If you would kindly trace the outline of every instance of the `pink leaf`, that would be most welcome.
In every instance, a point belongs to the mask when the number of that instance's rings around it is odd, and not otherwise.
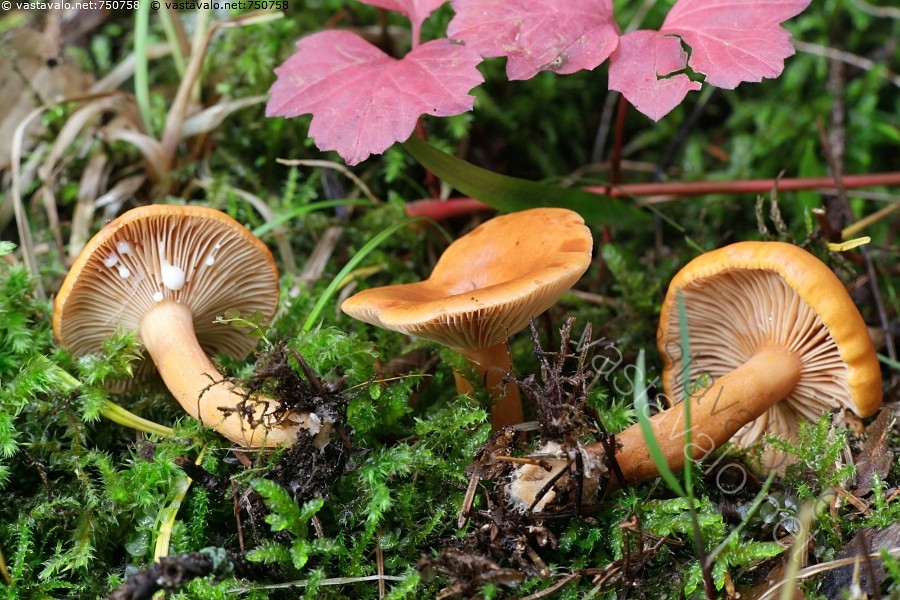
[[[680,35],[691,49],[690,67],[706,76],[707,83],[731,90],[742,82],[758,82],[765,78],[773,78],[780,75],[784,67],[784,59],[794,54],[789,33],[781,27],[780,23],[797,15],[809,5],[811,0],[678,0],[668,14],[660,33]]]
[[[507,75],[510,80],[528,80],[542,70],[550,70],[562,74],[568,74],[583,69],[592,70],[607,59],[616,46],[618,36],[613,14],[612,0],[451,0],[457,14],[448,25],[448,37],[461,40],[485,56],[508,56]]]
[[[662,35],[654,31],[640,30],[622,36],[617,47],[610,60],[609,73],[609,88],[621,92],[628,101],[644,114],[656,122],[681,103],[689,91],[701,89],[700,83],[691,81],[684,73],[664,78],[660,77],[684,69],[686,65],[686,55],[678,38]]]
[[[419,115],[450,116],[471,110],[475,99],[467,93],[484,80],[477,67],[482,58],[474,51],[445,39],[434,40],[421,45],[400,60],[391,57],[353,33],[333,30],[314,34],[299,40],[297,52],[275,70],[277,79],[270,89],[271,96],[266,109],[266,115],[291,117],[313,113],[309,133],[321,150],[335,150],[351,165],[357,164],[372,154],[381,153],[396,142],[406,140],[412,133]]]
[[[414,32],[418,32],[422,24],[436,9],[448,0],[359,0],[363,3],[401,13],[411,21]]]

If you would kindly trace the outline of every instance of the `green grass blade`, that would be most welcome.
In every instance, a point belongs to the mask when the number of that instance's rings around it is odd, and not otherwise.
[[[158,435],[162,437],[171,437],[175,434],[172,429],[139,416],[109,400],[105,400],[100,415],[115,423],[146,433]],[[81,381],[64,369],[43,356],[38,356],[34,360],[39,362],[61,392],[68,393],[73,392],[83,385]]]
[[[134,83],[135,97],[141,119],[148,134],[153,136],[149,87],[148,57],[150,2],[142,2],[135,14],[135,27],[134,50],[135,59],[134,76]]]
[[[685,429],[684,445],[686,456],[684,471],[685,487],[689,498],[693,498],[693,484],[692,479],[693,463],[688,452],[691,442],[691,409],[690,376],[691,359],[689,333],[683,292],[679,289],[676,295],[679,323],[679,329],[682,358],[681,364],[684,389],[684,407]]]
[[[590,225],[627,225],[648,221],[649,214],[624,200],[605,197],[575,188],[563,188],[495,173],[468,163],[441,150],[413,135],[402,145],[419,163],[460,192],[505,212],[513,212],[531,208],[550,206],[567,208],[579,212]]]
[[[689,502],[689,512],[692,525],[695,554],[700,562],[704,585],[707,598],[715,598],[715,591],[711,576],[710,563],[705,556],[701,529],[695,503],[692,477],[693,465],[690,449],[691,439],[691,405],[690,384],[690,368],[691,358],[687,317],[683,293],[679,290],[676,294],[679,323],[680,344],[682,353],[682,374],[685,391],[683,402],[684,406],[685,431],[683,445],[683,451],[685,456],[684,477],[686,497]]]
[[[895,370],[900,371],[900,362],[892,359],[882,354],[877,354],[878,360],[890,368]]]
[[[363,259],[397,231],[413,223],[425,220],[424,216],[404,219],[386,228],[370,240],[355,254],[332,280],[317,301],[302,328],[304,332],[310,331],[317,321],[322,312],[344,279],[361,263]]]
[[[634,386],[634,403],[639,423],[648,451],[662,478],[673,491],[680,496],[688,497],[678,479],[671,470],[655,436],[650,419],[647,392],[644,349],[641,349],[638,355],[636,367]]]
[[[161,437],[171,437],[175,434],[171,428],[146,419],[131,412],[117,404],[107,400],[100,414],[107,419],[118,424],[146,433],[157,435]]]
[[[171,49],[172,58],[179,78],[183,77],[186,69],[186,60],[181,49],[173,20],[173,14],[167,8],[162,8],[158,13],[168,43]]]

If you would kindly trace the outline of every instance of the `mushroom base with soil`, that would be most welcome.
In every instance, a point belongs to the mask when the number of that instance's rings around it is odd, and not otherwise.
[[[790,394],[800,377],[802,363],[794,353],[779,347],[770,347],[761,351],[739,368],[692,395],[690,399],[691,419],[691,444],[686,447],[685,424],[685,406],[683,402],[650,418],[653,431],[668,465],[674,472],[683,469],[688,451],[692,459],[701,460],[730,439],[739,429],[762,415],[775,403]],[[632,484],[658,476],[659,472],[651,457],[639,425],[635,424],[616,435],[617,451],[615,458],[626,482]],[[549,471],[530,465],[520,468],[508,490],[512,501],[519,506],[545,505],[548,500],[535,498],[543,486],[565,466],[564,461],[548,461],[552,467]],[[607,464],[606,452],[602,444],[596,443],[583,448],[594,464]],[[587,494],[600,488],[599,482],[591,481],[585,488],[585,501],[593,500]],[[619,485],[611,476],[609,490]]]
[[[331,426],[321,423],[315,415],[291,413],[282,409],[276,401],[263,397],[248,399],[245,391],[224,379],[206,355],[196,338],[192,312],[186,305],[165,299],[145,315],[141,323],[140,335],[146,349],[171,393],[187,412],[206,426],[214,428],[232,442],[251,447],[293,444],[300,430],[305,429],[316,437],[315,444],[320,446],[327,442]]]

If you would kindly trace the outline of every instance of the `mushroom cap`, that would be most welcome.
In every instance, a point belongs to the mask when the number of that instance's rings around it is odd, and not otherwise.
[[[79,355],[100,349],[104,339],[119,329],[139,332],[142,318],[161,301],[168,300],[187,304],[191,308],[198,342],[209,355],[223,354],[238,358],[245,357],[258,341],[235,328],[214,323],[215,318],[231,308],[243,314],[261,313],[266,324],[273,318],[279,295],[278,274],[271,251],[242,225],[222,212],[206,207],[153,204],[130,210],[109,223],[94,236],[75,261],[55,299],[53,321],[54,333],[61,344]]]
[[[836,407],[848,408],[863,417],[873,414],[882,402],[881,370],[864,321],[841,281],[815,256],[791,244],[776,242],[739,242],[702,255],[688,263],[671,281],[661,312],[658,346],[663,358],[663,384],[666,394],[676,402],[684,398],[677,293],[683,292],[689,335],[693,377],[706,372],[715,379],[739,367],[761,347],[777,345],[795,351],[803,364],[800,379],[791,394],[754,421],[741,428],[730,441],[743,448],[759,442],[764,434],[793,438],[800,418],[815,421],[824,413]],[[764,465],[775,457],[763,455]]]
[[[388,329],[417,336],[457,349],[480,349],[495,346],[524,328],[530,319],[546,310],[581,277],[590,264],[593,245],[591,233],[578,213],[563,208],[538,208],[492,218],[455,241],[446,249],[426,281],[368,289],[358,293],[343,302],[341,309],[351,317]]]

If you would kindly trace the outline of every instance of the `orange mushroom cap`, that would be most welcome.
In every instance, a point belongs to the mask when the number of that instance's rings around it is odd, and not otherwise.
[[[429,278],[421,282],[374,288],[362,291],[344,301],[340,309],[350,316],[377,326],[417,336],[457,349],[487,348],[502,343],[511,335],[523,329],[531,318],[545,311],[584,274],[590,263],[593,243],[591,233],[578,213],[563,208],[537,208],[493,218],[452,243],[442,255]]]
[[[802,364],[800,379],[789,396],[737,432],[732,441],[742,448],[758,443],[765,433],[790,438],[794,436],[798,419],[817,420],[822,413],[841,406],[863,417],[873,414],[882,402],[881,371],[865,323],[840,280],[815,256],[793,245],[779,242],[741,242],[701,255],[685,266],[671,282],[661,312],[658,346],[663,358],[663,387],[673,401],[684,400],[677,293],[683,293],[690,339],[690,370],[692,378],[708,372],[715,380],[739,367],[762,348],[781,347],[798,356]]]

